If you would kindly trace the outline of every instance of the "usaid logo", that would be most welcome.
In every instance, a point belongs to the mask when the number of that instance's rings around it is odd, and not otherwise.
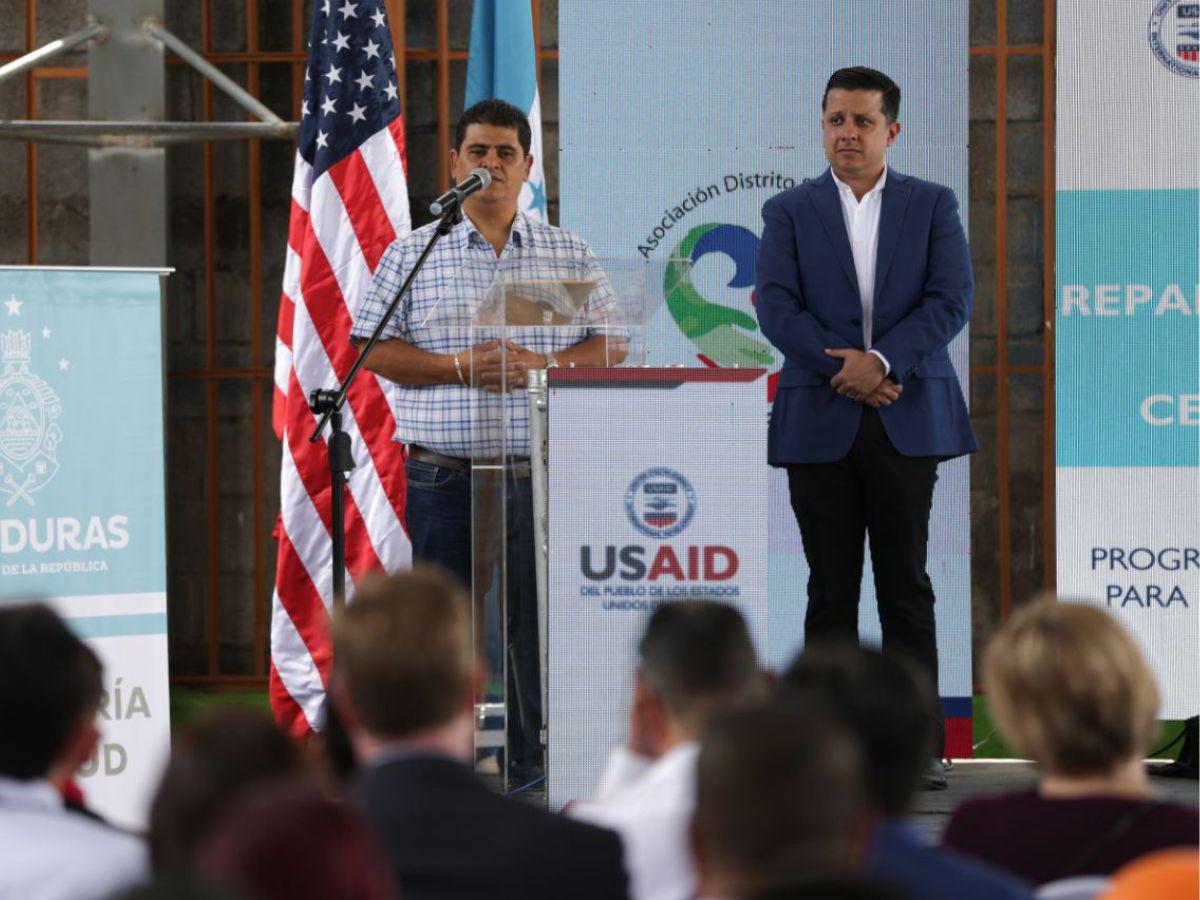
[[[1159,0],[1154,9],[1149,24],[1149,41],[1156,58],[1171,71],[1185,77],[1195,78],[1200,77],[1200,3],[1193,0]]]
[[[642,472],[630,484],[626,492],[625,501],[626,511],[630,521],[639,532],[651,538],[664,539],[676,536],[686,528],[694,516],[697,503],[694,489],[685,477],[673,469],[662,467],[655,467]]]

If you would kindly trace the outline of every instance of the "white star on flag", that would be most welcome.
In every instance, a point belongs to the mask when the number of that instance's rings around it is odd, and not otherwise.
[[[70,363],[66,358],[60,358],[58,362],[58,367],[60,371],[68,371]]]
[[[347,114],[355,123],[365,120],[365,108],[360,106],[356,102]]]
[[[336,37],[334,38],[333,43],[337,50],[344,50],[348,49],[350,42],[348,36],[339,31]]]
[[[329,79],[330,83],[340,83],[341,69],[337,68],[330,64],[329,70],[325,75]]]
[[[393,51],[389,56],[393,71],[396,67],[396,57]]]
[[[302,101],[301,112],[302,110],[302,116],[307,116],[311,114],[307,99]]]
[[[42,335],[43,339],[49,339],[51,335],[51,330],[47,327],[43,327],[42,331]]]
[[[359,87],[361,92],[373,88],[373,75],[364,70],[360,76],[355,82]]]
[[[356,5],[347,0],[339,10],[342,15],[343,19],[356,17],[355,8],[356,10]]]
[[[369,17],[374,20],[376,28],[381,28],[385,26],[386,18],[382,9],[378,9]]]
[[[329,16],[331,12],[331,5],[330,0],[324,0],[322,7],[322,12],[327,16]]]
[[[328,134],[323,131],[318,131],[316,141],[318,148],[327,148],[327,142]]]
[[[368,59],[377,58],[379,57],[379,45],[369,38],[364,48]]]
[[[16,299],[15,294],[10,296],[9,300],[5,302],[9,316],[19,316],[21,307],[23,305],[23,301]]]
[[[336,110],[336,99],[332,96],[327,96],[322,103],[321,108],[323,114],[333,114]]]
[[[398,95],[398,90],[394,82],[389,82],[388,86],[384,89],[383,93],[387,96],[389,100],[396,100]]]

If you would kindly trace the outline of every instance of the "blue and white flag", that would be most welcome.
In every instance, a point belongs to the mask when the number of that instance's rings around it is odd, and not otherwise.
[[[547,220],[545,181],[543,168],[540,105],[536,75],[536,50],[533,33],[532,10],[529,0],[475,0],[470,41],[465,108],[483,99],[500,98],[526,112],[531,126],[533,166],[519,198],[519,209],[543,221]]]

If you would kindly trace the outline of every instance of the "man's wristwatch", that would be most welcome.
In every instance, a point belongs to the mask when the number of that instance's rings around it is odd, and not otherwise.
[[[546,369],[558,367],[560,366],[556,357],[553,353],[545,353],[546,361]]]

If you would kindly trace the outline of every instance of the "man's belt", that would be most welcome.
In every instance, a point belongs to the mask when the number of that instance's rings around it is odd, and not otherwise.
[[[419,445],[409,445],[408,452],[408,459],[460,472],[469,472],[472,467],[472,460],[450,456],[441,453]],[[509,473],[515,477],[530,477],[530,463],[528,457],[511,457],[506,462],[505,467]],[[493,460],[477,460],[476,465],[493,466],[498,466],[500,462]]]

